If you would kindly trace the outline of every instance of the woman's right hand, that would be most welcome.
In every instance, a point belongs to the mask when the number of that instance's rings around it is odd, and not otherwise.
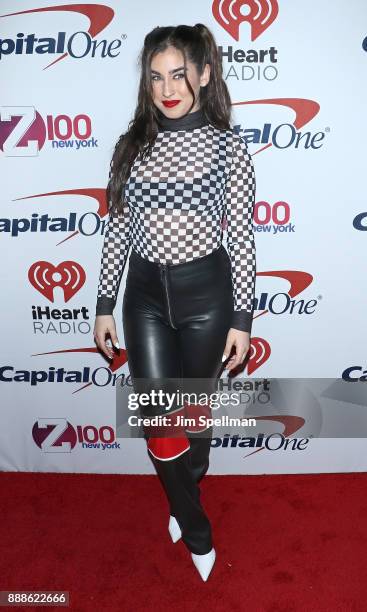
[[[113,315],[97,315],[95,320],[95,324],[93,334],[97,345],[108,358],[113,359],[114,355],[113,349],[109,347],[106,343],[106,334],[109,333],[113,344],[119,349],[118,337],[117,338],[115,321]]]

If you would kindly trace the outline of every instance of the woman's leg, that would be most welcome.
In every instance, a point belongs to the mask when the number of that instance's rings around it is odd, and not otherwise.
[[[180,269],[172,270],[173,308],[180,325],[180,350],[183,376],[189,387],[201,389],[208,394],[216,390],[215,382],[220,372],[227,335],[230,328],[233,312],[233,296],[230,261],[227,253],[223,246],[219,250]],[[186,432],[190,439],[192,470],[198,483],[208,470],[212,433],[212,428],[208,428],[204,434],[193,430]],[[190,287],[185,297],[184,287]],[[203,379],[196,384],[194,379]],[[186,416],[190,416],[189,409]]]
[[[129,370],[138,387],[141,381],[165,389],[165,379],[173,378],[178,379],[182,377],[182,355],[178,329],[172,326],[167,315],[166,288],[162,280],[161,269],[153,264],[149,265],[134,257],[130,264],[123,305],[123,320],[125,343],[127,349]],[[167,495],[171,513],[175,515],[182,531],[182,540],[190,551],[199,554],[205,554],[212,549],[211,527],[208,519],[200,503],[200,492],[195,475],[192,470],[190,443],[183,429],[183,436],[180,440],[176,438],[148,438],[148,452]]]
[[[233,296],[230,263],[226,250],[222,246],[219,250],[207,256],[179,266],[174,266],[168,270],[171,312],[175,324],[179,331],[179,342],[182,365],[183,386],[185,391],[205,392],[209,394],[217,389],[215,383],[221,368],[224,349],[233,314]],[[209,457],[212,435],[212,426],[204,431],[195,431],[195,427],[185,429],[190,442],[190,450],[189,459],[191,475],[197,485],[206,473],[209,466]],[[198,502],[200,505],[200,490],[198,485],[196,489]],[[184,411],[187,417],[191,416],[190,406]],[[206,412],[200,407],[199,412]]]

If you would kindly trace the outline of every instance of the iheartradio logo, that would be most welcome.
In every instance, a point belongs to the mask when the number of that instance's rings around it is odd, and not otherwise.
[[[237,41],[239,41],[239,33],[241,23],[246,21],[250,24],[251,32],[251,41],[255,40],[273,23],[277,16],[279,10],[277,0],[214,0],[212,7],[212,13],[217,22]]]
[[[249,352],[249,358],[247,364],[247,372],[249,376],[266,362],[269,358],[271,353],[271,349],[270,345],[264,338],[260,337],[251,337],[250,347]]]
[[[68,302],[80,289],[84,285],[86,278],[85,272],[81,265],[74,261],[62,261],[57,267],[46,261],[39,261],[34,263],[30,268],[28,272],[28,278],[33,287],[51,302],[54,302],[54,287],[60,287],[63,289],[65,302]]]

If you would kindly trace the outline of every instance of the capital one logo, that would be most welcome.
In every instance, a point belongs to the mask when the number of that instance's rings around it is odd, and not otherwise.
[[[283,279],[289,283],[289,287],[287,291],[282,294],[284,301],[281,312],[276,313],[273,307],[273,300],[268,300],[266,295],[259,300],[255,298],[254,309],[261,312],[253,318],[255,319],[269,313],[276,314],[293,313],[301,315],[304,314],[311,314],[316,304],[314,299],[310,303],[303,300],[295,300],[295,298],[306,290],[313,281],[313,276],[307,272],[286,270],[273,270],[275,271],[257,272],[256,276],[263,276]],[[248,375],[251,375],[255,371],[269,359],[271,352],[271,346],[263,337],[251,337],[251,341],[247,366]]]
[[[37,8],[0,15],[0,19],[36,13],[59,12],[77,13],[89,19],[89,27],[87,32],[81,30],[74,32],[68,39],[66,31],[59,31],[56,38],[52,37],[37,37],[34,33],[26,34],[23,27],[23,32],[19,32],[15,38],[0,38],[0,61],[10,55],[48,55],[62,54],[44,68],[45,70],[68,56],[78,59],[88,56],[93,58],[97,55],[101,58],[112,58],[118,56],[122,40],[117,39],[110,41],[105,39],[98,41],[93,39],[109,25],[114,17],[114,12],[112,8],[101,4],[71,4],[69,5],[60,5]],[[126,35],[121,37],[126,38]]]
[[[216,448],[220,447],[225,449],[242,448],[256,448],[242,458],[246,459],[264,450],[275,451],[302,451],[307,449],[310,438],[300,438],[294,437],[294,434],[302,428],[306,422],[305,418],[292,414],[257,415],[253,415],[257,422],[260,421],[281,424],[284,428],[282,433],[275,432],[267,435],[260,433],[255,436],[246,437],[242,437],[238,434],[225,434],[220,437],[214,437],[211,442],[211,447]]]
[[[251,32],[251,41],[255,40],[273,23],[277,16],[279,10],[277,0],[214,0],[212,7],[212,12],[215,19],[235,40],[239,41],[241,23],[246,21],[250,24]]]
[[[367,211],[363,211],[363,212],[357,214],[353,220],[353,226],[356,230],[363,231],[367,231]]]
[[[74,261],[65,261],[56,266],[46,261],[38,261],[31,266],[28,272],[28,278],[33,287],[51,302],[54,302],[54,288],[59,287],[63,288],[65,302],[68,302],[80,289],[84,285],[86,278],[85,272],[81,265]]]

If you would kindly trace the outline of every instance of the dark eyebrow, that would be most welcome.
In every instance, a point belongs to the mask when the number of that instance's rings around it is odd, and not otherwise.
[[[184,69],[184,66],[180,66],[182,67],[176,68],[174,69],[169,71],[169,74],[172,74],[179,71]],[[151,70],[151,72],[155,74],[159,74],[160,76],[160,73],[159,72],[155,70]]]

